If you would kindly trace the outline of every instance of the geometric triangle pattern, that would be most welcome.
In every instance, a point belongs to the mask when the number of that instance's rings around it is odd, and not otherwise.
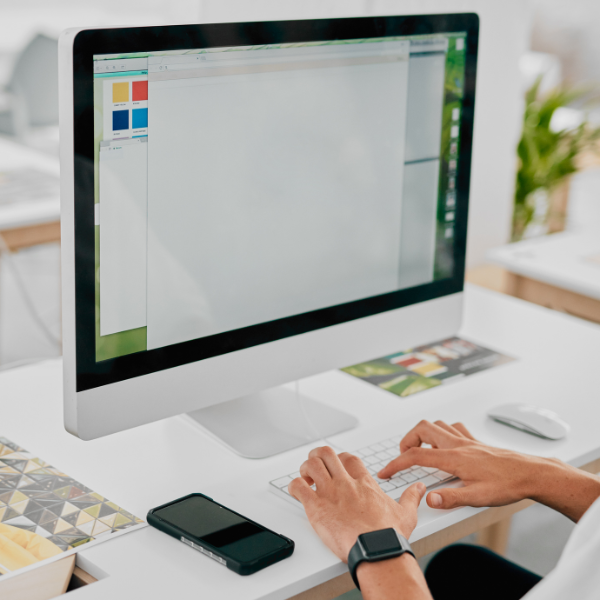
[[[26,531],[45,539],[64,551],[143,522],[142,520],[40,459],[6,438],[0,437],[0,526],[10,526]],[[10,527],[2,529],[10,532]]]

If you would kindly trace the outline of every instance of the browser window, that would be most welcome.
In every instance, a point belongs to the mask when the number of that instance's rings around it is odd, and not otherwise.
[[[95,57],[94,82],[96,142],[96,283],[97,360],[161,347],[451,277],[455,187],[464,63],[464,36],[453,34],[298,44],[288,44]]]

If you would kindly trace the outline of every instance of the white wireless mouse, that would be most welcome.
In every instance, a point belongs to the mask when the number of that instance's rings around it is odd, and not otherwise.
[[[531,434],[552,440],[558,440],[564,438],[570,430],[570,426],[555,413],[547,409],[525,404],[506,404],[493,408],[488,412],[488,416],[500,423],[510,426]]]

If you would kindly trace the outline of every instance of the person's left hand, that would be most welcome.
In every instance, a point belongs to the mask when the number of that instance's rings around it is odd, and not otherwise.
[[[337,455],[331,447],[321,447],[312,450],[300,469],[301,476],[289,483],[289,492],[303,504],[310,523],[324,542],[342,561],[347,562],[348,554],[360,534],[392,527],[408,539],[417,523],[417,509],[426,489],[424,484],[418,482],[406,489],[397,503],[382,491],[368,471],[361,459],[348,453]],[[314,482],[316,490],[310,488]]]

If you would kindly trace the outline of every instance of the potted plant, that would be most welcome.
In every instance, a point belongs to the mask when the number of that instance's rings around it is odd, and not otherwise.
[[[519,163],[516,178],[512,232],[512,241],[518,241],[529,234],[533,223],[538,225],[538,233],[542,233],[563,230],[568,192],[568,177],[581,169],[581,154],[592,150],[597,151],[600,134],[600,127],[595,128],[591,126],[586,116],[582,116],[578,125],[556,128],[556,111],[587,95],[590,90],[580,89],[556,88],[545,94],[540,93],[541,76],[527,92],[522,134],[517,151]]]

